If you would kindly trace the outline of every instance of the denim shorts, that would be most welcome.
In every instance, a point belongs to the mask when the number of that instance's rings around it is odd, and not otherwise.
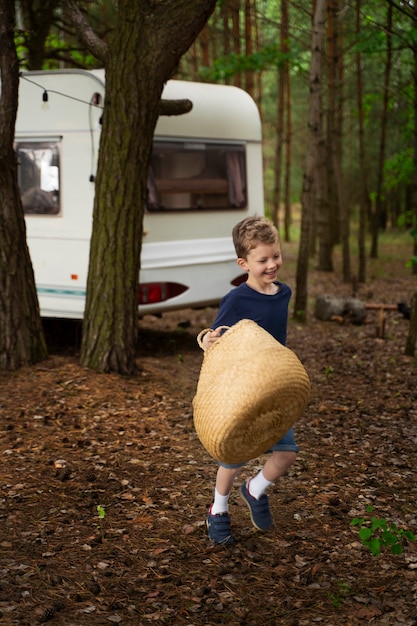
[[[296,453],[299,451],[299,447],[296,443],[295,438],[294,428],[290,428],[284,436],[276,443],[272,447],[266,451],[265,450],[265,454],[270,453],[274,451],[291,451]],[[247,463],[231,464],[227,464],[217,461],[220,466],[230,469],[234,469],[242,467]]]

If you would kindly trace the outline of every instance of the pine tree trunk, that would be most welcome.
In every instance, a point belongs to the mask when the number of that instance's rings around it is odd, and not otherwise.
[[[146,182],[154,129],[157,121],[158,106],[164,83],[173,73],[181,56],[189,47],[207,20],[215,4],[215,0],[171,0],[160,5],[150,1],[138,3],[120,0],[118,12],[118,24],[109,46],[106,69],[106,96],[97,175],[89,269],[81,355],[81,364],[99,371],[115,371],[126,375],[134,371],[138,320],[137,294],[142,234],[142,224],[146,192]]]
[[[300,321],[305,321],[307,317],[308,290],[307,286],[312,227],[315,207],[315,200],[319,159],[319,146],[322,139],[322,133],[321,122],[322,118],[321,101],[323,33],[326,15],[326,0],[316,0],[315,5],[312,41],[312,53],[309,83],[310,87],[310,96],[308,126],[309,135],[301,201],[302,208],[301,231],[296,277],[296,296],[294,306],[294,317]]]
[[[417,292],[412,296],[411,303],[411,314],[408,334],[406,343],[405,354],[408,356],[414,357],[415,353],[417,337]]]
[[[40,318],[33,271],[26,241],[26,230],[23,211],[17,181],[17,163],[13,145],[15,124],[18,100],[19,68],[14,42],[14,3],[4,0],[0,0],[0,62],[1,82],[0,119],[0,370],[13,370],[25,365],[36,363],[48,356]]]
[[[229,0],[229,5],[231,14],[232,26],[233,51],[238,57],[241,52],[240,29],[240,0]],[[233,84],[238,87],[241,87],[241,74],[238,72],[236,72],[233,79]]]
[[[343,89],[344,82],[343,35],[343,20],[337,19],[341,13],[343,8],[341,0],[334,0],[331,4],[331,8],[334,18],[335,25],[334,32],[334,54],[332,63],[334,67],[333,71],[334,75],[334,101],[335,105],[334,112],[334,143],[335,149],[333,153],[334,163],[334,167],[340,218],[340,229],[342,249],[342,265],[343,279],[345,283],[350,282],[351,278],[350,251],[350,210],[345,198],[344,180],[343,173],[343,118],[344,120],[343,109],[344,98]]]
[[[390,3],[388,6],[386,33],[387,33],[387,54],[385,70],[384,88],[383,107],[381,117],[381,130],[377,178],[376,199],[371,219],[371,227],[372,239],[370,255],[373,259],[378,259],[378,245],[379,231],[383,222],[383,200],[382,196],[383,176],[383,172],[386,148],[386,139],[388,116],[388,106],[390,94],[390,81],[392,62],[392,39],[391,41],[393,8]]]
[[[414,239],[413,248],[412,271],[413,275],[417,275],[417,42],[413,40],[413,68],[414,98],[414,116],[413,139],[413,149],[414,171],[412,183],[411,205],[413,228],[411,233]],[[414,3],[413,14],[413,25],[415,31],[417,28],[417,7]]]
[[[292,135],[291,98],[291,82],[289,65],[289,61],[284,61],[284,86],[285,118],[285,138],[284,136],[285,147],[284,197],[284,235],[285,241],[290,242],[291,210],[291,157]],[[288,0],[282,0],[281,4],[282,22],[282,37],[284,42],[283,51],[289,55],[290,49],[289,13],[288,6]]]
[[[252,6],[254,0],[245,0],[245,8],[244,12],[245,22],[245,53],[247,57],[253,54],[253,34],[255,30],[254,26],[254,22],[256,19],[256,14]],[[255,89],[254,73],[253,69],[247,69],[245,72],[245,89],[253,98]]]
[[[365,250],[367,216],[369,212],[369,197],[367,185],[367,164],[364,137],[364,122],[363,99],[362,66],[362,59],[361,54],[359,51],[356,56],[357,90],[358,112],[358,131],[359,159],[360,169],[359,167],[360,185],[359,214],[358,245],[358,281],[365,284],[366,278],[366,248]],[[356,0],[356,31],[359,39],[361,30],[360,13],[361,0]]]
[[[283,166],[283,151],[285,135],[284,134],[284,123],[286,107],[285,98],[287,94],[286,84],[288,69],[288,64],[281,63],[279,67],[277,76],[278,80],[278,93],[276,117],[276,137],[274,167],[274,185],[272,202],[273,204],[272,218],[275,225],[278,229],[280,220],[279,216],[281,200],[281,189]],[[288,15],[285,13],[286,7],[286,0],[282,0],[281,5],[280,49],[281,54],[284,56],[288,51],[288,21],[284,18]]]
[[[274,170],[273,208],[272,218],[274,224],[278,229],[279,225],[279,215],[281,191],[282,161],[284,130],[284,88],[283,69],[281,66],[278,71],[278,92],[276,127],[276,140],[275,147]]]

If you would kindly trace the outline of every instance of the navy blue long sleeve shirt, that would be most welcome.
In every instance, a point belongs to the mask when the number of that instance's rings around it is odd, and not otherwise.
[[[267,295],[254,290],[245,283],[232,290],[222,298],[216,318],[212,326],[213,330],[222,325],[231,326],[243,319],[249,319],[254,321],[282,344],[286,344],[289,301],[291,297],[291,288],[284,283],[275,281],[279,288],[278,293],[271,295]]]

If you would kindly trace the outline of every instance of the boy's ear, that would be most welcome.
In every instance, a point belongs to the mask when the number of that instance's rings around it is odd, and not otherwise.
[[[238,266],[245,271],[247,271],[247,264],[246,260],[242,258],[238,258],[237,261]]]

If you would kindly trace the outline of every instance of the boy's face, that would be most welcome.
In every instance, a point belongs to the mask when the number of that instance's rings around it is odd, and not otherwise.
[[[276,280],[278,272],[282,265],[282,260],[280,244],[278,243],[266,244],[261,243],[251,250],[245,259],[239,258],[237,261],[242,270],[248,272],[248,277],[247,284],[255,290],[265,293],[272,292],[273,282]]]

